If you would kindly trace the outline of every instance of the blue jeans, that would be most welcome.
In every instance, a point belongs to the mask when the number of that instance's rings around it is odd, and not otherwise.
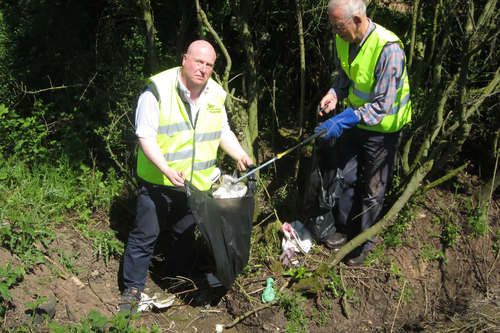
[[[353,238],[363,231],[368,229],[379,221],[383,206],[383,202],[386,191],[390,186],[397,156],[398,147],[404,130],[393,133],[383,133],[365,130],[354,127],[344,131],[340,139],[340,167],[343,173],[344,181],[341,197],[339,201],[336,225],[338,230],[348,235],[349,239]],[[375,242],[375,238],[364,243],[361,250],[369,251]]]
[[[191,265],[193,250],[195,222],[187,203],[186,193],[181,189],[155,185],[139,179],[139,190],[137,200],[136,217],[133,230],[130,232],[124,255],[123,268],[123,280],[126,288],[134,288],[143,291],[146,282],[150,259],[153,254],[156,242],[161,230],[165,227],[171,227],[172,231],[171,256],[178,265]]]

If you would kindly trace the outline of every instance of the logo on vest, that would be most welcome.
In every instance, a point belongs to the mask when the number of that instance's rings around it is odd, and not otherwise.
[[[221,108],[217,108],[216,106],[209,103],[207,103],[207,111],[211,113],[219,113],[221,112]]]

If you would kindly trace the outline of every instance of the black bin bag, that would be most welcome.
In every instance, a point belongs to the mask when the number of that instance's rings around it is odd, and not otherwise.
[[[314,141],[309,175],[305,187],[303,205],[301,215],[301,220],[317,242],[324,242],[330,238],[335,231],[335,219],[332,210],[337,204],[341,194],[343,179],[342,174],[339,168],[338,144],[336,139],[325,140],[320,138]]]
[[[188,202],[196,223],[209,249],[213,254],[216,265],[215,277],[220,281],[223,286],[229,289],[237,277],[243,270],[248,262],[250,254],[250,238],[252,229],[254,210],[254,195],[257,189],[256,176],[253,174],[248,176],[247,193],[244,197],[224,199],[215,198],[208,192],[201,191],[187,181],[185,183]]]

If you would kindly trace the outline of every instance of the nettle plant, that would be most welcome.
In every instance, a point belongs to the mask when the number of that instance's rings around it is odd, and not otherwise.
[[[25,271],[23,267],[12,268],[10,263],[7,263],[4,267],[0,266],[0,315],[3,316],[5,312],[3,305],[4,301],[13,296],[12,295],[9,289],[18,282],[22,280],[25,273]]]

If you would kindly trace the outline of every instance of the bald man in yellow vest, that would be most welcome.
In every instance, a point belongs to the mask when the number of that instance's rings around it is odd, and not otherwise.
[[[171,229],[172,242],[170,256],[177,274],[188,275],[193,262],[192,258],[195,222],[187,204],[187,198],[184,188],[184,181],[188,180],[200,190],[210,190],[212,183],[213,173],[216,167],[217,151],[219,147],[229,154],[236,162],[239,170],[245,171],[247,166],[253,164],[252,160],[244,150],[229,126],[225,106],[227,94],[220,85],[210,78],[216,59],[216,53],[211,44],[203,40],[192,42],[182,60],[182,66],[170,69],[153,76],[148,81],[148,87],[139,98],[136,113],[136,133],[140,146],[137,163],[137,172],[139,179],[139,186],[137,202],[137,213],[134,228],[130,233],[124,255],[123,270],[124,288],[120,305],[120,312],[131,311],[136,312],[137,308],[132,305],[139,300],[146,283],[149,264],[157,239],[165,221]]]

